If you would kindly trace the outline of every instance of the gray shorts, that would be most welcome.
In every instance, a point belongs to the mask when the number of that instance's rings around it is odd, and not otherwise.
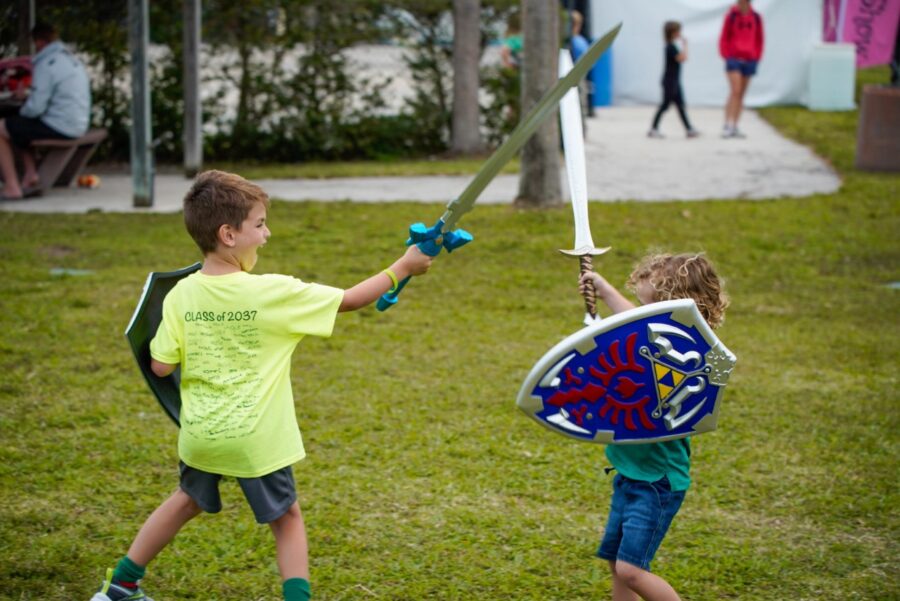
[[[280,517],[296,502],[297,498],[292,468],[287,466],[269,474],[255,478],[236,478],[255,516],[256,521],[261,524],[272,522]],[[218,485],[223,476],[195,469],[179,461],[180,477],[180,488],[197,503],[202,510],[208,513],[218,513],[222,508]]]

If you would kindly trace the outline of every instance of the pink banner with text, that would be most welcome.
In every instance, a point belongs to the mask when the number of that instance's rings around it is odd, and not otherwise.
[[[842,0],[838,3],[825,0],[825,35],[828,35],[828,19],[835,9],[835,5],[839,3],[837,29],[840,33],[837,40],[856,44],[856,65],[860,67],[889,64],[893,56],[900,17],[900,0]]]

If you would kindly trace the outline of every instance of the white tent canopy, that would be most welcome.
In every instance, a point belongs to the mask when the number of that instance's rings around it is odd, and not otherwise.
[[[664,65],[663,23],[669,19],[682,22],[682,35],[688,40],[688,59],[682,66],[682,85],[688,106],[723,106],[728,94],[724,63],[719,54],[718,41],[724,17],[733,2],[726,0],[594,0],[591,5],[592,31],[598,37],[621,20],[623,27],[613,46],[612,90],[614,104],[655,104],[661,101],[660,82]],[[779,104],[806,104],[809,69],[813,48],[822,41],[823,17],[822,0],[755,0],[751,5],[762,16],[765,33],[765,47],[757,73],[748,89],[745,104],[752,107]]]

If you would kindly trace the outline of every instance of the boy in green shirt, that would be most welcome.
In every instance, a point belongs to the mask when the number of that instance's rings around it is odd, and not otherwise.
[[[634,445],[607,445],[606,455],[618,473],[613,480],[613,493],[604,536],[597,552],[598,557],[608,560],[612,575],[612,601],[679,601],[679,595],[665,580],[650,572],[650,564],[683,500],[690,483],[690,446],[688,437],[669,441]],[[723,286],[712,265],[703,255],[675,255],[664,254],[647,256],[631,274],[627,284],[642,304],[678,299],[692,298],[711,328],[717,328],[724,321],[724,312],[729,302]],[[592,284],[597,295],[615,314],[635,307],[600,275],[590,272],[582,276],[581,285]]]
[[[303,519],[298,505],[291,465],[306,456],[296,418],[290,380],[290,359],[295,346],[306,335],[330,337],[337,313],[355,310],[371,304],[405,277],[424,274],[433,260],[412,246],[389,268],[346,290],[303,282],[287,275],[250,275],[257,260],[257,251],[271,236],[265,219],[270,201],[262,189],[237,175],[211,170],[200,175],[184,198],[184,217],[187,230],[205,255],[201,270],[181,280],[164,299],[162,322],[151,344],[152,371],[163,378],[181,366],[181,427],[178,440],[181,475],[179,489],[156,509],[140,530],[126,554],[108,576],[91,601],[151,601],[137,585],[149,563],[175,536],[184,525],[202,512],[216,513],[222,509],[217,485],[222,476],[236,477],[258,521],[269,524],[276,540],[277,556],[285,601],[304,601],[310,598],[307,540]]]

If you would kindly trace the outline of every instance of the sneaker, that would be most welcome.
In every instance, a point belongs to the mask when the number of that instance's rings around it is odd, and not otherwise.
[[[729,137],[740,139],[745,139],[746,135],[735,127],[731,131],[731,136]]]
[[[660,139],[662,139],[665,137],[659,130],[655,129],[650,129],[647,135],[648,138]]]
[[[733,137],[733,132],[736,130],[732,127],[727,125],[725,127],[724,125],[721,135],[721,137],[725,139]]]
[[[695,138],[700,136],[700,132],[694,129],[689,129],[686,134],[687,138]]]
[[[132,589],[113,583],[112,584],[113,569],[108,567],[105,581],[104,581],[100,589],[91,599],[91,601],[154,601],[139,588]]]

